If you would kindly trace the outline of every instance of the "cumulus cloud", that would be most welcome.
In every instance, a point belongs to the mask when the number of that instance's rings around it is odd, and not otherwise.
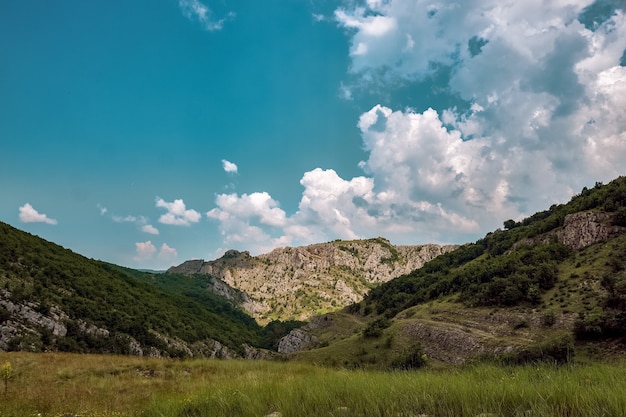
[[[426,83],[441,68],[448,69],[441,85],[432,86],[457,99],[457,107],[412,109],[410,102],[400,109],[375,104],[357,121],[368,157],[359,164],[366,175],[344,180],[334,170],[317,168],[304,174],[300,182],[304,189],[297,212],[288,216],[268,193],[218,195],[215,208],[206,214],[218,222],[227,244],[238,243],[255,247],[310,243],[337,238],[385,236],[399,243],[429,242],[461,242],[478,238],[507,219],[523,217],[567,199],[582,187],[622,175],[626,162],[626,68],[619,65],[626,49],[626,18],[623,8],[613,7],[610,13],[590,0],[503,2],[495,0],[437,3],[424,0],[369,0],[358,3],[351,0],[335,12],[335,19],[350,37],[351,81],[339,87],[345,99],[356,99],[360,89],[367,90],[372,86],[412,86],[415,82]]]
[[[107,208],[102,206],[103,205],[97,204],[97,206],[100,212],[100,215],[105,216],[103,215],[107,214],[108,210]]]
[[[176,250],[165,243],[163,243],[159,249],[149,240],[148,241],[135,243],[136,250],[136,254],[133,258],[134,261],[145,267],[162,268],[166,268],[172,265],[173,262],[177,260],[178,255]]]
[[[133,223],[138,221],[137,217],[131,215],[123,216],[114,215],[110,217],[112,218],[112,220],[117,223]]]
[[[231,162],[224,159],[223,158],[222,163],[224,171],[230,174],[235,174],[238,172],[238,168],[236,164]]]
[[[158,258],[162,261],[170,262],[176,260],[177,256],[177,252],[176,249],[172,248],[165,243],[163,243],[160,249],[158,254]]]
[[[163,224],[188,226],[192,223],[197,223],[201,217],[200,213],[192,209],[186,209],[185,202],[181,199],[177,199],[172,202],[167,202],[161,198],[157,198],[156,203],[156,207],[161,208],[165,208],[168,213],[161,215],[158,221]]]
[[[268,193],[254,193],[250,195],[222,194],[216,197],[217,207],[206,213],[208,217],[217,221],[226,246],[243,248],[256,253],[266,252],[278,246],[307,244],[339,238],[354,239],[383,235],[390,238],[414,243],[416,230],[432,228],[453,230],[457,233],[474,232],[478,226],[475,221],[447,211],[441,204],[432,204],[427,201],[414,201],[403,195],[404,187],[401,183],[395,191],[388,188],[381,192],[375,192],[375,180],[364,176],[344,180],[332,169],[323,170],[318,168],[304,174],[300,182],[304,189],[297,212],[288,217]],[[420,239],[427,237],[429,241],[440,241],[441,237],[437,232],[429,236],[421,235]]]
[[[352,72],[361,78],[361,86],[371,80],[382,83],[397,79],[409,84],[415,80],[424,80],[441,66],[452,69],[446,88],[467,103],[465,108],[414,110],[395,110],[378,105],[362,115],[359,125],[370,158],[361,165],[376,183],[374,190],[387,196],[395,208],[420,202],[441,207],[469,230],[478,225],[485,229],[506,216],[518,217],[567,199],[573,191],[599,180],[606,181],[622,173],[626,158],[624,105],[626,74],[619,61],[626,47],[626,22],[623,10],[617,8],[600,19],[582,18],[593,2],[568,0],[548,3],[537,0],[504,4],[496,0],[441,4],[418,0],[392,0],[388,1],[367,1],[365,6],[340,9],[334,14],[338,22],[350,32]],[[594,21],[593,25],[585,24],[585,19]]]
[[[224,18],[215,20],[213,11],[207,6],[198,0],[179,0],[179,5],[181,8],[184,16],[191,20],[197,20],[202,25],[205,30],[212,31],[217,31],[222,29],[224,24],[227,20],[231,20],[235,18],[235,14],[233,12],[229,12]]]
[[[136,250],[136,255],[134,258],[135,261],[140,262],[152,259],[157,250],[153,243],[149,240],[144,242],[135,242]]]
[[[56,219],[51,219],[45,214],[40,213],[36,210],[28,203],[27,203],[20,207],[19,208],[19,217],[22,222],[27,223],[34,223],[39,222],[54,225],[58,223]]]
[[[154,235],[159,235],[159,230],[153,226],[149,224],[145,224],[140,227],[141,231],[147,233]]]
[[[284,236],[272,237],[270,232],[265,229],[280,230],[287,225],[286,213],[281,209],[276,201],[266,192],[258,192],[256,193],[239,195],[235,194],[221,194],[216,196],[216,203],[217,207],[206,213],[207,217],[218,221],[220,225],[220,231],[227,245],[240,245],[247,242],[254,246],[251,250],[257,252],[290,243]]]
[[[141,231],[148,234],[157,235],[159,234],[159,230],[155,227],[149,223],[149,219],[144,216],[138,216],[130,215],[122,216],[113,214],[109,216],[113,222],[118,223],[133,223]],[[101,208],[101,215],[105,216],[108,212],[108,210]]]

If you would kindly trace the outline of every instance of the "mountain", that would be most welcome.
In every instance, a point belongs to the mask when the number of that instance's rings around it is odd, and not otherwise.
[[[129,269],[88,258],[0,222],[0,350],[99,352],[157,356],[200,356],[211,357],[254,356],[260,354],[259,347],[272,347],[281,333],[292,328],[284,324],[264,329],[230,300],[209,291],[212,279],[208,276],[201,280],[169,274],[153,274]]]
[[[229,251],[221,258],[213,261],[191,260],[169,269],[169,274],[206,275],[213,277],[214,284],[222,287],[218,291],[227,292],[229,287],[239,289],[242,307],[262,323],[272,320],[305,320],[312,316],[337,309],[359,301],[373,288],[394,278],[419,268],[426,262],[458,247],[454,245],[444,245],[395,246],[383,237],[365,240],[337,241],[306,246],[278,248],[269,253],[253,257],[247,252]]]
[[[623,352],[626,341],[626,177],[621,177],[606,185],[598,183],[591,189],[585,188],[568,203],[553,206],[521,221],[506,220],[504,229],[488,233],[484,238],[433,259],[421,268],[372,289],[365,298],[341,311],[312,319],[306,326],[292,331],[279,345],[279,351],[304,360],[353,367],[396,368],[418,367],[428,360],[438,363],[460,363],[483,358],[495,359],[507,363],[521,363],[536,361],[568,362],[575,352]]]

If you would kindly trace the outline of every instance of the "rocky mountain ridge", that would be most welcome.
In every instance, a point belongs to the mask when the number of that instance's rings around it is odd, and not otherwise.
[[[312,316],[345,306],[361,300],[371,288],[419,268],[435,257],[455,249],[458,245],[438,245],[432,244],[409,246],[395,246],[383,237],[365,240],[337,241],[300,247],[290,247],[278,248],[269,253],[251,257],[248,252],[228,251],[223,257],[213,261],[191,260],[167,270],[171,274],[205,274],[213,276],[215,284],[225,283],[243,293],[242,307],[262,323],[275,319],[285,320],[290,319],[305,320]]]

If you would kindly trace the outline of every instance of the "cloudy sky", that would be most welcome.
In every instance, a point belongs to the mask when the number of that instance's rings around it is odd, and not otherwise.
[[[214,259],[231,248],[259,254],[274,248],[334,240],[384,236],[396,244],[473,242],[511,218],[517,219],[568,200],[576,191],[626,174],[626,6],[623,0],[474,0],[452,1],[420,0],[149,0],[100,2],[61,0],[0,1],[0,220],[90,257],[133,267],[162,269],[190,258]]]

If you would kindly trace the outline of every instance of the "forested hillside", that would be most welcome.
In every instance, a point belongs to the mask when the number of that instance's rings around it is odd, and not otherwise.
[[[103,262],[88,259],[73,252],[0,222],[0,350],[48,350],[177,356],[230,356],[247,354],[244,345],[270,347],[277,342],[271,337],[283,327],[274,324],[267,332],[229,300],[207,291],[209,277],[185,277],[165,274],[159,275],[130,270]]]
[[[389,316],[417,304],[452,294],[459,293],[458,300],[468,306],[512,306],[524,304],[534,306],[541,304],[543,294],[555,287],[559,273],[559,266],[566,260],[576,258],[576,248],[588,247],[575,238],[586,231],[573,230],[571,234],[555,232],[566,227],[566,218],[577,213],[588,212],[586,225],[574,224],[573,228],[590,227],[589,223],[603,224],[607,232],[606,240],[626,233],[626,177],[621,177],[605,186],[599,183],[592,189],[585,188],[567,204],[554,205],[548,210],[536,214],[519,222],[508,220],[504,222],[505,230],[500,230],[487,234],[484,238],[441,256],[428,263],[422,268],[380,287],[373,289],[363,303],[365,309],[375,309],[377,313]],[[610,269],[600,278],[604,289],[626,288],[626,252],[619,239],[610,246],[611,250],[606,255],[606,262]]]

